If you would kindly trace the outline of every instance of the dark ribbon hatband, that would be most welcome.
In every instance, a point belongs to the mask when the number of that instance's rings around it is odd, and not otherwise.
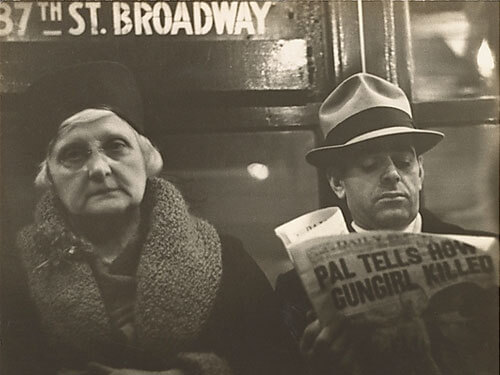
[[[352,116],[343,121],[329,132],[324,142],[323,146],[329,146],[342,145],[356,137],[369,132],[395,126],[401,126],[415,129],[411,118],[405,111],[390,107],[377,107],[367,109]]]

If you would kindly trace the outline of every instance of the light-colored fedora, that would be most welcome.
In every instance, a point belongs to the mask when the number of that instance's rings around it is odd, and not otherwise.
[[[384,137],[409,137],[417,153],[421,154],[429,150],[442,140],[445,134],[435,131],[418,129],[414,126],[410,104],[403,90],[397,86],[377,76],[366,73],[358,73],[343,81],[325,100],[321,106],[319,112],[320,125],[326,135],[325,139],[322,145],[309,151],[306,156],[306,160],[312,165],[320,167],[332,164],[342,152],[352,146],[372,140]]]

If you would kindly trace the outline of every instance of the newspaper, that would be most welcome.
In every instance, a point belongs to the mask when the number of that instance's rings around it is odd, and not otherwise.
[[[349,233],[341,210],[337,206],[311,212],[276,228],[275,233],[281,238],[302,281],[320,322],[325,325],[339,312],[347,316],[370,320],[385,319],[399,315],[405,304],[412,304],[412,308],[418,312],[423,312],[433,295],[449,287],[463,283],[472,283],[480,288],[499,287],[498,240],[493,237],[486,237],[382,231],[359,233]]]

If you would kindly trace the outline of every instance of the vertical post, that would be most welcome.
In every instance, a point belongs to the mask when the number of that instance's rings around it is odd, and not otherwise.
[[[384,78],[400,86],[411,99],[412,89],[413,62],[410,26],[409,0],[384,0],[378,1],[348,0],[340,1],[329,0],[330,24],[332,36],[333,64],[332,70],[335,77],[334,81],[336,85],[349,76],[361,71],[368,72]],[[370,16],[364,18],[364,13]]]
[[[363,0],[357,0],[358,19],[359,31],[360,54],[361,60],[361,68],[362,72],[366,72],[366,51],[365,47],[364,28],[363,4]]]
[[[385,69],[385,73],[386,79],[397,85],[398,83],[398,79],[396,58],[396,39],[394,5],[393,0],[383,0],[382,7],[383,5],[383,15],[384,37],[384,47]]]

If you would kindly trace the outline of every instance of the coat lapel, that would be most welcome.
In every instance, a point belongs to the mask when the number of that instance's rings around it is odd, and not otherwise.
[[[201,334],[215,303],[222,272],[221,247],[219,238],[214,228],[206,222],[190,215],[181,195],[170,183],[160,179],[153,179],[148,182],[148,190],[144,204],[145,212],[149,213],[148,231],[143,247],[137,271],[137,297],[135,307],[135,323],[139,348],[152,352],[160,352],[166,356],[185,349]],[[69,347],[75,348],[94,357],[113,341],[112,331],[100,293],[90,267],[79,254],[83,251],[93,251],[92,246],[74,235],[67,227],[56,199],[51,195],[47,195],[40,202],[35,216],[37,224],[22,230],[19,240],[27,266],[31,290],[40,312],[43,325],[52,340]]]
[[[170,183],[159,179],[152,179],[149,186],[153,200],[146,201],[151,211],[151,227],[146,239],[137,273],[138,282],[136,312],[137,333],[141,344],[147,348],[163,348],[165,353],[183,350],[200,335],[214,305],[221,277],[222,268],[220,240],[214,228],[208,223],[190,215],[181,195]]]

